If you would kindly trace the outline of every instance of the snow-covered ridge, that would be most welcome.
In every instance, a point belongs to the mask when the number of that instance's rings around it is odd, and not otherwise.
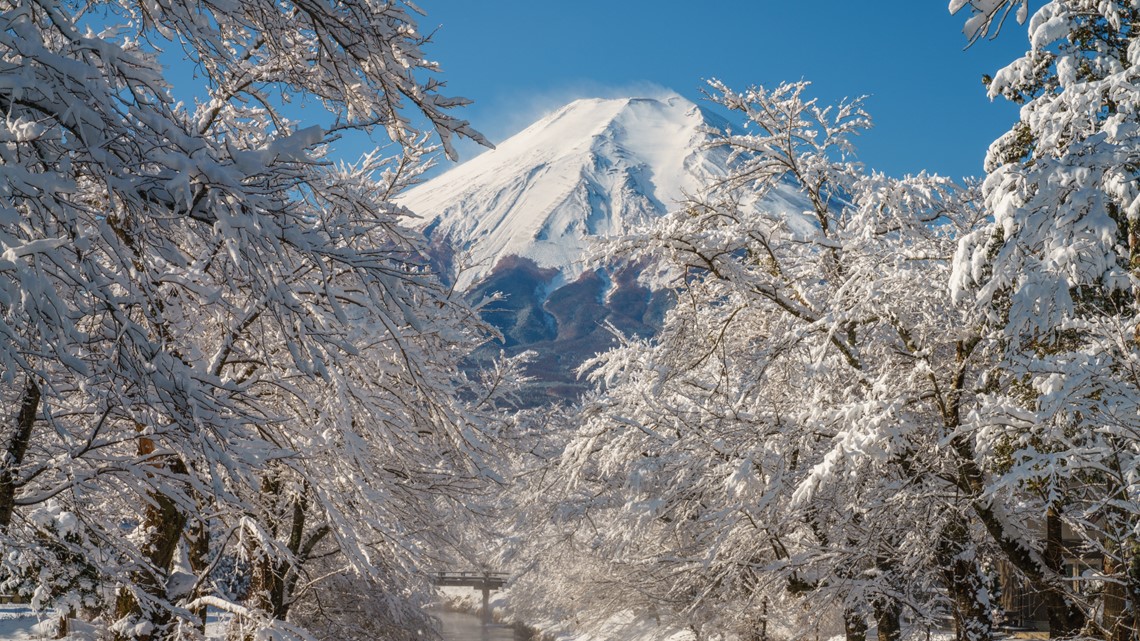
[[[718,119],[684,98],[676,95],[665,98],[582,99],[566,105],[485,153],[401,195],[400,201],[425,219],[424,226],[433,238],[445,238],[466,255],[467,269],[459,274],[457,285],[463,289],[487,275],[502,258],[513,255],[531,259],[541,267],[559,269],[565,282],[580,276],[592,237],[621,234],[635,225],[672,208],[687,193],[706,185],[710,176],[722,174],[726,159],[725,152],[704,149],[707,126],[722,126]]]

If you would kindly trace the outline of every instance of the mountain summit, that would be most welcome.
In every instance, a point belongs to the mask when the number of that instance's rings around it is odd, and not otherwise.
[[[482,308],[483,317],[500,331],[503,340],[487,347],[473,360],[491,359],[502,349],[513,355],[529,349],[537,355],[526,372],[533,378],[521,400],[529,405],[572,401],[587,389],[575,372],[585,360],[615,344],[609,326],[629,335],[648,337],[656,333],[674,296],[640,281],[639,267],[585,269],[593,238],[622,234],[676,207],[686,193],[696,193],[727,172],[728,151],[709,147],[710,131],[727,129],[728,123],[678,95],[661,98],[587,99],[570,103],[483,154],[405,193],[399,201],[424,218],[424,229],[440,252],[434,258],[451,270],[456,286],[474,301],[495,293],[503,295]],[[771,193],[758,205],[797,213],[806,207],[791,187]]]
[[[491,150],[405,193],[399,201],[427,219],[426,230],[433,239],[444,240],[466,255],[456,283],[462,290],[487,277],[504,258],[515,256],[531,260],[540,268],[557,270],[561,282],[571,282],[584,272],[584,260],[591,237],[619,234],[675,206],[685,192],[695,191],[714,175],[722,175],[727,156],[723,151],[705,149],[708,127],[722,128],[726,123],[686,99],[676,95],[664,98],[580,99],[553,112]]]

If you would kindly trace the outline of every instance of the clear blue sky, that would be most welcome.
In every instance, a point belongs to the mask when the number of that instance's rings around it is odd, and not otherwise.
[[[423,0],[418,4],[429,14],[419,20],[423,32],[437,30],[426,54],[441,63],[449,92],[476,100],[463,114],[495,142],[515,132],[546,111],[579,96],[632,94],[647,86],[667,87],[697,101],[705,79],[717,76],[735,88],[803,79],[813,81],[815,96],[830,102],[855,95],[869,95],[866,103],[876,127],[859,141],[860,157],[868,166],[896,176],[925,169],[956,177],[980,174],[986,146],[1016,119],[1016,106],[987,100],[980,78],[1010,62],[1027,47],[1023,28],[1011,22],[996,41],[983,41],[964,51],[963,16],[949,16],[946,0],[883,0],[872,3],[847,0],[706,0],[700,3],[676,0],[489,0]],[[465,159],[477,151],[462,147]]]

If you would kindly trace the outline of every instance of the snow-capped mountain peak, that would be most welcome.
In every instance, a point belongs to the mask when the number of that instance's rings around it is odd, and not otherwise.
[[[431,237],[446,239],[466,256],[456,284],[462,289],[488,275],[503,257],[518,256],[532,260],[540,267],[558,269],[565,283],[581,274],[592,237],[618,234],[675,206],[685,192],[693,192],[723,170],[725,153],[705,148],[708,126],[722,126],[718,119],[679,95],[662,98],[581,99],[558,109],[491,150],[407,192],[399,201],[423,217]]]

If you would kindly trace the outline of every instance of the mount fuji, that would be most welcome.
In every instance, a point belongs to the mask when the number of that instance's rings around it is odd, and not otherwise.
[[[485,318],[500,330],[504,340],[494,348],[514,353],[529,349],[539,354],[528,373],[538,381],[525,400],[532,405],[575,398],[586,388],[573,372],[582,361],[614,344],[605,323],[633,335],[652,336],[671,302],[668,291],[654,291],[638,281],[636,268],[592,269],[587,265],[591,246],[598,238],[622,234],[677,207],[686,194],[695,194],[728,171],[729,153],[723,148],[710,147],[711,131],[727,129],[728,122],[678,95],[655,98],[582,99],[558,109],[487,152],[402,194],[398,201],[423,218],[423,230],[440,253],[437,257],[446,277],[475,300],[498,291],[505,297],[485,308]],[[763,206],[802,212],[801,197],[790,187],[770,195]]]

